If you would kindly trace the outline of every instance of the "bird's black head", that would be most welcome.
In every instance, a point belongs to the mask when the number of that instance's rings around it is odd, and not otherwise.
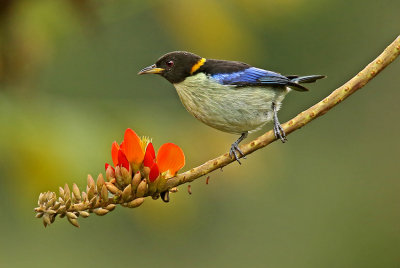
[[[159,58],[156,63],[141,70],[138,74],[159,74],[165,78],[172,83],[178,83],[183,81],[187,77],[193,74],[206,60],[195,54],[189,52],[181,51],[174,51],[166,54]]]

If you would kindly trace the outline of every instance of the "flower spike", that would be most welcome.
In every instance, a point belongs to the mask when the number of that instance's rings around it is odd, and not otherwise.
[[[100,216],[105,215],[111,211],[119,204],[122,206],[132,208],[140,206],[148,195],[157,200],[161,195],[163,202],[168,200],[168,191],[161,192],[167,179],[171,178],[185,164],[185,158],[183,152],[177,145],[170,143],[165,144],[161,146],[156,155],[151,139],[147,137],[139,138],[133,130],[129,129],[125,130],[124,140],[120,144],[114,141],[111,147],[111,153],[113,165],[105,163],[105,177],[100,172],[96,182],[91,175],[88,175],[88,182],[86,186],[86,192],[82,191],[74,184],[71,192],[68,186],[58,188],[60,193],[58,197],[55,192],[47,192],[39,194],[38,207],[34,209],[37,213],[35,217],[42,218],[45,227],[53,223],[58,214],[61,218],[65,216],[72,225],[80,227],[77,221],[78,217],[88,217],[90,213],[94,213]]]

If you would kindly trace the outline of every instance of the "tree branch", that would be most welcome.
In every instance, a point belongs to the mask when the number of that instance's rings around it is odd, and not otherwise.
[[[282,125],[282,126],[287,135],[302,127],[318,117],[323,115],[335,106],[368,83],[372,79],[399,56],[400,52],[400,36],[398,36],[380,55],[355,76],[343,85],[336,89],[328,96],[313,106],[297,115],[297,116]],[[169,179],[160,191],[162,192],[185,183],[190,182],[215,170],[223,167],[235,161],[228,152],[222,155],[188,171],[179,174],[174,177]],[[245,155],[251,154],[255,151],[264,147],[276,140],[273,131],[271,130],[247,144],[240,146],[240,148]]]
[[[160,177],[153,181],[149,180],[150,168],[142,166],[134,175],[131,167],[127,168],[117,165],[114,169],[107,166],[105,180],[102,174],[98,175],[96,183],[89,174],[85,193],[79,190],[75,183],[70,191],[68,185],[59,188],[59,196],[54,192],[46,192],[39,194],[38,205],[35,209],[37,218],[42,218],[45,227],[54,222],[57,215],[61,218],[66,217],[72,225],[79,227],[77,217],[87,217],[92,213],[102,216],[113,210],[118,205],[133,208],[140,206],[144,201],[146,196],[152,196],[153,200],[160,197],[165,201],[169,201],[169,191],[173,192],[173,188],[182,184],[190,182],[217,169],[225,166],[235,161],[228,152],[197,167],[168,179]],[[332,108],[362,87],[393,61],[400,53],[400,35],[395,41],[391,44],[372,62],[348,82],[335,90],[326,98],[282,125],[285,132],[289,134],[329,111]],[[266,146],[276,140],[273,131],[269,131],[249,143],[239,146],[245,156]]]

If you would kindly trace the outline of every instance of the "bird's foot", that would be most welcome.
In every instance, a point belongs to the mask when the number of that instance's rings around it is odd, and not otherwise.
[[[287,140],[286,135],[282,127],[279,122],[277,114],[277,108],[275,103],[273,101],[272,106],[272,107],[274,115],[273,119],[274,126],[273,130],[276,138],[281,140],[284,144]]]
[[[274,129],[273,127],[274,133],[276,138],[281,140],[284,144],[287,140],[286,135],[283,129],[280,124],[276,119],[274,122]]]
[[[239,161],[240,155],[239,157],[237,153],[238,151],[244,160],[245,158],[245,157],[244,153],[240,150],[239,146],[238,146],[241,141],[247,137],[248,133],[249,132],[243,132],[239,138],[232,144],[230,149],[229,154],[231,157],[235,158],[236,161],[240,164],[241,164],[240,159]]]
[[[241,164],[240,159],[239,161],[240,156],[238,156],[238,152],[244,159],[246,159],[243,152],[241,150],[238,145],[239,144],[235,142],[235,143],[232,144],[230,149],[229,154],[230,156],[235,158],[236,161],[240,164]]]

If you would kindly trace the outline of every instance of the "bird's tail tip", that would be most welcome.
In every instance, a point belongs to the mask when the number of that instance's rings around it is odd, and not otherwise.
[[[312,83],[320,79],[326,78],[328,76],[322,75],[309,75],[307,76],[288,76],[289,80],[290,78],[290,82],[289,86],[296,90],[301,91],[308,91],[308,89],[300,84],[305,83]]]
[[[303,76],[295,77],[291,79],[291,82],[298,83],[312,83],[320,79],[322,79],[328,77],[324,75],[309,75],[307,76]]]

